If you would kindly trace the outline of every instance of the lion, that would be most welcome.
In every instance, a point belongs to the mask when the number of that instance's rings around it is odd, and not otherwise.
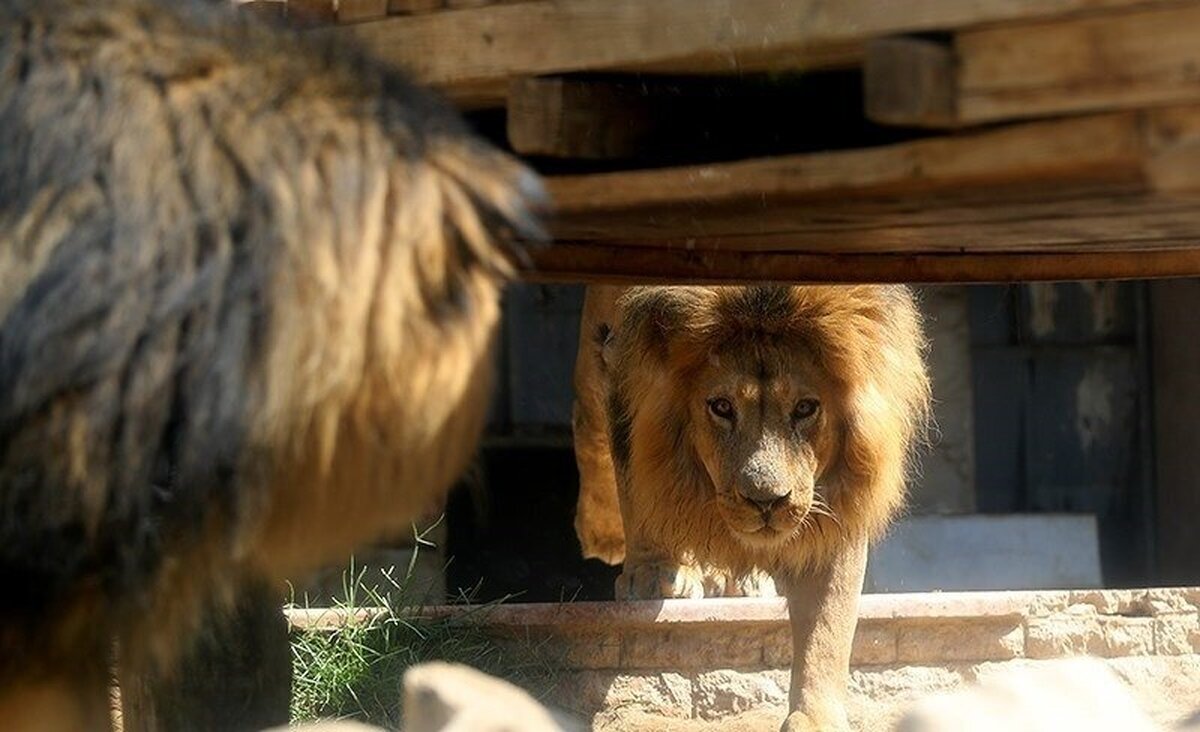
[[[921,315],[912,293],[904,286],[591,287],[587,296],[581,339],[588,343],[577,366],[576,442],[581,478],[577,527],[585,554],[625,562],[615,587],[618,600],[745,594],[756,571],[769,574],[787,597],[794,649],[788,730],[848,729],[845,705],[850,656],[869,543],[879,537],[903,505],[912,452],[930,421],[931,393]]]
[[[385,65],[329,39],[256,24],[225,5],[186,0],[0,0],[0,717],[10,726],[55,730],[107,730],[110,650],[116,638],[122,672],[136,676],[171,664],[209,604],[230,606],[237,585],[280,581],[343,557],[357,545],[400,532],[447,488],[472,455],[485,420],[500,292],[530,242],[540,239],[545,198],[538,175],[472,134],[448,105]]]

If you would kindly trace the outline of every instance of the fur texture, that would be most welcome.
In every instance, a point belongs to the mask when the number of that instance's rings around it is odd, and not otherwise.
[[[607,361],[609,435],[599,435],[585,428],[595,419],[584,391],[577,402],[577,449],[584,455],[609,443],[627,526],[659,553],[696,563],[726,567],[741,575],[757,568],[772,573],[795,573],[828,560],[850,536],[878,537],[903,504],[911,448],[921,437],[930,413],[930,388],[924,362],[925,343],[919,311],[908,288],[881,286],[799,286],[795,287],[644,287],[619,293],[589,292],[595,309],[584,331],[594,331],[607,302],[614,331],[607,358],[593,351],[595,362]],[[606,475],[581,461],[581,506],[617,505]],[[580,536],[586,550],[623,540],[597,518],[581,522]],[[763,527],[760,507],[747,497],[756,487],[774,493],[771,519]],[[732,422],[712,416],[713,399],[728,399],[735,412]],[[810,399],[818,403],[816,414],[799,424],[795,419],[797,402]],[[579,380],[595,390],[596,366],[582,366],[593,371]]]
[[[535,214],[543,196],[535,175],[471,135],[447,107],[386,68],[342,48],[254,25],[224,8],[181,0],[0,0],[0,588],[0,686],[22,677],[103,675],[110,636],[120,636],[124,664],[167,658],[204,601],[224,596],[244,576],[280,578],[341,555],[358,544],[403,527],[447,487],[471,455],[484,420],[498,292],[520,250],[512,241],[540,236]]]
[[[903,504],[911,447],[920,437],[930,414],[930,393],[920,315],[909,289],[902,287],[750,287],[645,287],[621,293],[590,291],[588,315],[596,318],[606,302],[613,302],[612,333],[595,359],[607,393],[608,440],[587,430],[594,422],[587,390],[577,401],[576,443],[581,455],[580,542],[593,551],[621,542],[625,563],[615,591],[619,599],[744,594],[762,589],[759,575],[771,575],[787,596],[793,648],[787,731],[850,730],[845,709],[851,649],[870,540],[880,535]],[[619,507],[623,536],[615,536],[599,518],[613,504]],[[614,473],[597,457],[607,441]],[[618,500],[598,495],[614,483]],[[584,323],[584,334],[596,331],[595,323]]]

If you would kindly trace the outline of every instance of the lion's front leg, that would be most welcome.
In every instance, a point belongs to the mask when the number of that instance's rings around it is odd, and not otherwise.
[[[617,600],[640,600],[674,598],[700,599],[706,596],[706,578],[704,569],[694,564],[679,562],[666,557],[639,552],[637,556],[629,553],[615,585],[615,596]]]
[[[864,536],[847,543],[828,565],[799,575],[779,578],[788,602],[793,648],[792,678],[789,697],[789,714],[782,727],[785,732],[849,730],[846,707],[851,651],[858,615],[858,603],[863,584],[867,558],[867,542]]]

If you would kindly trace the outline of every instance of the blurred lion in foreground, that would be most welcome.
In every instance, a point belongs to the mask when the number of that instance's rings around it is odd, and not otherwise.
[[[794,653],[788,730],[848,730],[845,708],[851,647],[870,540],[879,536],[902,506],[910,455],[930,416],[930,398],[921,315],[909,289],[898,286],[688,287],[591,288],[586,303],[577,372],[576,441],[581,480],[577,527],[585,554],[624,564],[616,596],[631,599],[747,594],[758,571],[772,576],[788,598]]]
[[[454,479],[472,452],[484,420],[498,293],[520,251],[516,241],[538,236],[539,184],[534,174],[469,134],[450,109],[377,63],[331,44],[253,25],[227,8],[183,0],[0,0],[0,719],[13,728],[107,729],[107,678],[114,636],[126,669],[168,662],[210,598],[227,601],[233,587],[247,577],[278,579],[343,556],[356,545],[402,528]]]

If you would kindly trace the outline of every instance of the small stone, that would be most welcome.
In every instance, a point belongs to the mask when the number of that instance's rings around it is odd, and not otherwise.
[[[448,728],[477,730],[483,732],[559,732],[584,729],[582,724],[563,715],[554,715],[525,692],[514,685],[465,666],[440,662],[429,662],[412,667],[403,676],[404,703],[404,729],[408,732],[437,732]]]
[[[1017,667],[995,674],[978,685],[952,693],[935,695],[920,702],[905,715],[895,729],[905,732],[956,732],[960,730],[1005,729],[1045,732],[1066,729],[1150,732],[1157,728],[1115,674],[1099,661],[1081,658],[1051,662],[1034,667]]]

